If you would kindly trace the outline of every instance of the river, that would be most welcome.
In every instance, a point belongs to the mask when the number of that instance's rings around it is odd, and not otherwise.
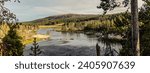
[[[102,51],[100,53],[102,56],[104,53],[104,49],[105,51],[104,47],[105,47],[103,43],[100,41],[98,41],[98,38],[94,35],[87,35],[83,33],[79,32],[78,33],[72,32],[58,32],[50,28],[46,28],[48,29],[40,29],[36,32],[39,34],[46,34],[50,36],[50,39],[48,39],[38,42],[39,47],[42,52],[40,55],[41,56],[96,56],[96,43],[98,43],[101,48]],[[30,44],[26,45],[26,46],[24,50],[24,53],[22,53],[26,56],[30,56],[29,55],[32,51],[31,52],[30,48],[32,45],[33,44]],[[121,45],[119,44],[111,44],[111,47],[118,51],[121,47]]]

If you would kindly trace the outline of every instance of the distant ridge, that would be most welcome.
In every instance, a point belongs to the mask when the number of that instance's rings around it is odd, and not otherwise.
[[[60,15],[56,15],[50,16],[43,18],[38,19],[31,21],[21,22],[27,24],[27,23],[30,24],[41,24],[45,22],[46,23],[47,22],[54,21],[58,20],[57,21],[65,19],[76,19],[83,18],[94,17],[98,17],[98,15],[92,14],[64,14]]]
[[[66,14],[58,15],[50,16],[43,18],[37,19],[32,21],[22,22],[24,24],[32,24],[30,25],[34,24],[35,26],[35,24],[40,25],[52,25],[61,23],[65,23],[68,22],[66,23],[75,22],[82,22],[94,20],[98,20],[99,22],[99,20],[104,21],[102,20],[107,20],[112,19],[109,17],[115,17],[123,13],[119,13],[117,14],[113,14],[103,15],[89,14]]]

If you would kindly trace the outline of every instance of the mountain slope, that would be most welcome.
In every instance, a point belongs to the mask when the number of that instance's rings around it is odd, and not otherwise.
[[[39,19],[31,21],[25,22],[22,23],[25,24],[34,24],[47,25],[51,25],[60,23],[69,22],[83,21],[85,21],[93,19],[94,21],[94,19],[97,20],[98,19],[98,15],[94,15],[90,14],[92,15],[78,14],[65,14],[63,15],[59,15],[51,16]]]

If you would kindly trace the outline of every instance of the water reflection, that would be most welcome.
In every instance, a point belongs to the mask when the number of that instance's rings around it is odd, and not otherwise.
[[[47,40],[38,42],[40,46],[40,47],[43,51],[43,54],[41,55],[48,56],[64,56],[68,55],[71,56],[69,55],[78,56],[95,56],[96,54],[96,45],[98,42],[98,44],[101,48],[102,52],[101,50],[101,55],[105,54],[104,53],[104,49],[105,51],[106,46],[102,41],[98,40],[97,36],[95,35],[87,35],[84,33],[78,32],[74,33],[76,32],[59,32],[55,31],[52,29],[40,29],[36,32],[39,34],[48,34],[51,38],[51,40]],[[25,51],[24,50],[24,55],[28,55],[28,54],[30,51],[29,47],[30,49],[31,44],[29,44],[28,46],[27,44]],[[120,44],[111,44],[111,47],[117,50],[118,51],[121,46]]]

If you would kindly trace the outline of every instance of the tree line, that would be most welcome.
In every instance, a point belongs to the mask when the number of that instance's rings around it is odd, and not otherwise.
[[[150,55],[150,46],[147,44],[150,44],[150,33],[149,35],[150,26],[149,28],[150,23],[149,19],[150,15],[150,1],[148,0],[142,0],[146,2],[145,3],[141,9],[140,7],[140,12],[138,12],[138,0],[125,0],[121,3],[114,0],[99,0],[101,1],[99,6],[97,8],[103,9],[104,11],[104,15],[99,16],[92,15],[88,16],[84,16],[72,17],[66,16],[66,18],[60,16],[56,17],[53,19],[47,18],[49,19],[44,19],[47,21],[40,21],[42,20],[34,21],[35,22],[41,22],[33,27],[37,29],[38,25],[53,25],[61,23],[63,23],[62,30],[63,31],[94,31],[99,32],[108,37],[109,34],[119,35],[123,38],[118,40],[122,45],[122,49],[121,49],[119,54],[122,55],[135,56],[146,55]],[[21,42],[21,38],[18,34],[16,30],[22,26],[17,26],[17,20],[16,15],[10,12],[4,5],[4,3],[10,1],[8,0],[4,0],[0,1],[0,10],[1,14],[0,21],[2,26],[2,23],[6,23],[8,25],[9,29],[7,33],[5,35],[0,41],[1,55],[18,55],[18,56],[23,54],[23,45]],[[105,15],[107,12],[112,10],[121,5],[119,4],[123,4],[125,7],[129,5],[130,3],[131,1],[131,12],[127,12],[129,11],[123,13],[111,15]],[[115,40],[116,42],[116,39],[109,39],[101,38],[102,40],[106,41]],[[34,28],[23,24],[20,25],[24,25],[23,26],[29,28]],[[17,2],[16,1],[20,2],[21,1],[15,0],[13,1]],[[109,47],[109,43],[105,43],[108,45]]]

